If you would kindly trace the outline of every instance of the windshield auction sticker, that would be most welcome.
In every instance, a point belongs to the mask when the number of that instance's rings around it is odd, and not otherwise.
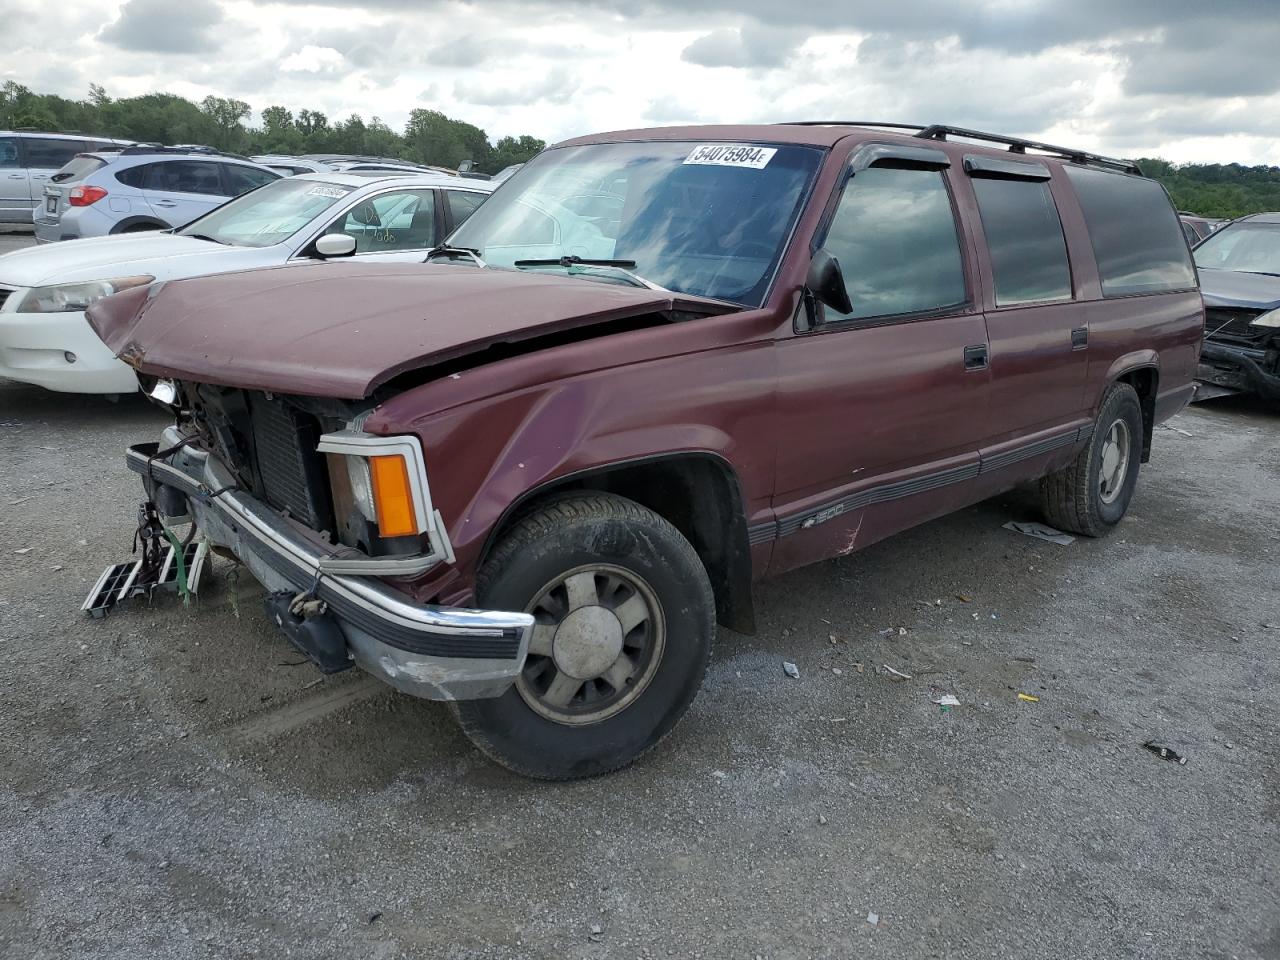
[[[767,165],[776,152],[776,148],[772,148],[738,144],[705,144],[695,147],[682,163],[687,164],[729,166],[762,169]]]
[[[331,199],[340,199],[355,188],[324,184],[313,187],[307,191],[307,195],[318,196]]]

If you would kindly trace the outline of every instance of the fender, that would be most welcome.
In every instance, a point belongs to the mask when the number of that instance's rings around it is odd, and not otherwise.
[[[1103,382],[1105,388],[1126,374],[1142,368],[1155,368],[1158,374],[1160,365],[1158,352],[1150,347],[1123,354],[1115,359],[1108,369]],[[1094,407],[1095,413],[1101,401],[1101,395],[1096,400]]]
[[[449,571],[432,571],[410,587],[418,597],[467,597],[491,541],[520,506],[558,487],[588,485],[588,478],[609,477],[598,489],[609,489],[648,505],[683,529],[711,567],[721,560],[732,597],[744,596],[747,610],[752,566],[746,524],[769,516],[774,467],[776,361],[770,340],[587,372],[432,412],[423,411],[410,390],[371,416],[365,428],[379,434],[416,433],[423,444],[432,498],[444,518],[457,560]],[[701,491],[694,468],[663,472],[655,465],[693,459],[731,479],[716,500],[689,514],[686,494]],[[736,599],[724,608],[743,609]],[[709,533],[712,523],[721,524],[713,537]]]

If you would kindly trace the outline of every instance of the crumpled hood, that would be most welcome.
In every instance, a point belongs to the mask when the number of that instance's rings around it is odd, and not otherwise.
[[[1262,274],[1203,268],[1199,269],[1202,292],[1206,306],[1254,308],[1268,310],[1280,307],[1280,277]]]
[[[92,327],[117,356],[145,374],[253,389],[350,399],[362,398],[396,375],[500,343],[677,308],[710,313],[726,312],[726,304],[644,289],[563,276],[452,265],[364,264],[347,261],[264,269],[155,284],[99,300],[87,311]]]
[[[149,232],[62,241],[14,251],[0,256],[0,283],[18,287],[33,287],[143,275],[165,279],[186,274],[245,268],[262,260],[261,249],[234,247],[174,234]]]

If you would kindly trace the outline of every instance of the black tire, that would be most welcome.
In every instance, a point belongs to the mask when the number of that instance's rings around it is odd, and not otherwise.
[[[167,229],[163,224],[155,223],[135,223],[121,230],[120,233],[126,234],[137,232],[149,232]]]
[[[1041,478],[1040,484],[1041,502],[1046,521],[1056,528],[1091,537],[1099,537],[1109,532],[1124,516],[1136,485],[1143,444],[1143,416],[1136,391],[1129,384],[1117,383],[1110,386],[1101,404],[1090,441],[1067,468]],[[1128,451],[1123,479],[1109,502],[1104,496],[1102,484],[1103,450],[1116,423],[1123,424]]]
[[[676,528],[653,511],[618,496],[587,493],[553,501],[526,515],[499,543],[477,577],[477,602],[490,609],[530,610],[557,579],[588,568],[608,568],[643,585],[661,608],[654,618],[661,641],[650,648],[639,690],[618,684],[613,713],[596,720],[562,721],[544,714],[551,708],[537,700],[535,675],[540,659],[545,670],[559,671],[560,631],[572,613],[547,628],[556,636],[556,656],[530,657],[520,681],[499,698],[454,703],[454,710],[464,733],[482,753],[513,772],[538,779],[567,780],[603,774],[631,763],[662,740],[683,716],[701,685],[709,659],[715,627],[715,603],[708,575],[695,550]],[[610,583],[608,573],[591,574],[595,583]],[[597,679],[584,681],[594,691],[602,682]],[[587,698],[586,686],[573,696]],[[640,632],[651,629],[647,619]],[[598,601],[608,611],[607,599]],[[565,607],[574,610],[571,597]]]

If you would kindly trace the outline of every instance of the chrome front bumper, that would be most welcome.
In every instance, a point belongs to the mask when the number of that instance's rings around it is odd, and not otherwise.
[[[529,614],[461,609],[419,604],[376,578],[318,573],[321,561],[331,555],[321,544],[253,496],[234,488],[234,479],[226,468],[206,452],[186,446],[164,459],[151,459],[160,445],[146,444],[131,447],[126,455],[129,468],[140,474],[152,500],[158,484],[168,486],[185,495],[191,513],[206,539],[231,551],[271,593],[313,591],[339,623],[352,659],[363,669],[406,693],[435,700],[477,699],[503,695],[523,668],[534,620]],[[163,443],[167,449],[182,437],[172,428],[165,431]]]

